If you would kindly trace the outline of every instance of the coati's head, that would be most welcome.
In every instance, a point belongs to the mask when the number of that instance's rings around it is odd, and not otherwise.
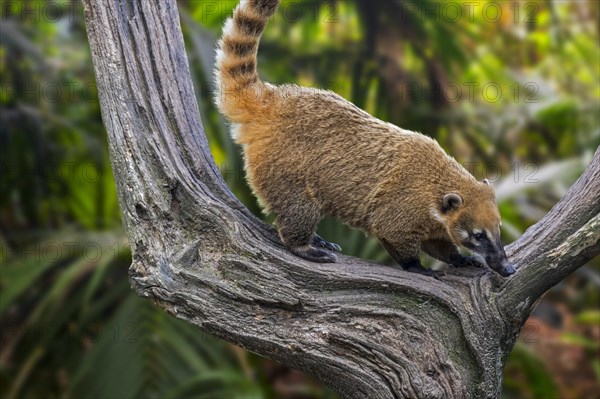
[[[457,193],[448,193],[443,197],[441,207],[442,215],[445,219],[448,232],[456,244],[460,245],[470,250],[484,259],[487,265],[501,275],[507,277],[515,273],[514,267],[508,260],[500,238],[501,219],[496,202],[494,190],[486,179],[472,190],[464,197]]]

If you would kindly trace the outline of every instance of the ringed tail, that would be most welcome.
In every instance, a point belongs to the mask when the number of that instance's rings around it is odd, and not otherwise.
[[[215,100],[218,107],[222,113],[234,123],[243,123],[257,116],[261,107],[265,107],[264,101],[267,96],[266,91],[266,85],[259,79],[257,69],[257,55],[260,38],[270,17],[275,13],[280,0],[241,0],[233,12],[233,17],[227,20],[223,29],[223,34],[217,49],[216,70],[217,94]]]

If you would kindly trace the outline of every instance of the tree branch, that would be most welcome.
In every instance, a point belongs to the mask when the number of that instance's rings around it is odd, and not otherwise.
[[[507,255],[516,262],[518,272],[505,284],[499,295],[499,302],[509,318],[521,324],[529,313],[534,302],[545,292],[578,268],[600,253],[600,230],[599,226],[600,202],[600,148],[598,148],[589,166],[578,180],[544,218],[526,231],[523,236],[507,248]]]
[[[215,166],[202,127],[190,77],[175,0],[84,0],[86,24],[94,63],[103,119],[109,138],[110,153],[124,224],[134,254],[129,276],[132,286],[142,295],[153,299],[156,305],[218,337],[311,374],[349,398],[452,398],[499,397],[504,361],[514,343],[517,328],[502,315],[495,299],[505,280],[483,270],[454,270],[443,281],[342,256],[337,264],[314,264],[293,256],[280,243],[273,228],[260,222],[231,194]],[[515,258],[525,255],[516,282],[536,267],[538,258],[556,245],[538,253],[512,251]],[[505,298],[516,298],[520,285],[504,285]],[[583,219],[570,226],[571,234],[587,223]],[[584,238],[570,245],[569,252],[582,247]],[[552,259],[564,260],[569,254],[562,253]]]

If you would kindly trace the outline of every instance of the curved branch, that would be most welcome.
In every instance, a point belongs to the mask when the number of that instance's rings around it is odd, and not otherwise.
[[[500,396],[503,363],[514,343],[514,329],[499,312],[495,297],[504,280],[482,270],[455,270],[442,281],[342,256],[337,264],[314,264],[293,256],[281,245],[273,228],[260,222],[230,193],[214,163],[201,124],[174,0],[148,1],[84,0],[86,24],[94,63],[103,119],[109,138],[110,153],[124,224],[134,254],[129,281],[141,295],[152,298],[156,305],[218,337],[310,373],[345,396],[355,398],[467,398]],[[524,266],[520,272],[523,276],[532,266]]]
[[[545,292],[575,270],[600,253],[600,148],[599,146],[590,164],[579,179],[569,190],[563,199],[557,203],[545,217],[527,230],[523,236],[506,248],[510,258],[515,260],[518,272],[506,283],[499,294],[499,302],[509,318],[517,322],[523,322],[528,315],[534,303]]]

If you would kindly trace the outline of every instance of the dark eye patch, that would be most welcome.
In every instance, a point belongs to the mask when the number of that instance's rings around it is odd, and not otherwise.
[[[479,241],[481,241],[485,239],[486,237],[486,235],[482,232],[478,233],[476,233],[474,234],[474,238]]]

